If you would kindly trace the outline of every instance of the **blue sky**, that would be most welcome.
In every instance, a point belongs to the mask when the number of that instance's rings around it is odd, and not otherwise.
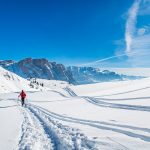
[[[122,64],[122,67],[140,66],[137,62],[139,56],[134,57],[128,54],[135,51],[134,44],[141,37],[145,42],[145,34],[148,34],[149,30],[149,15],[150,13],[149,8],[150,1],[148,0],[100,0],[12,0],[1,0],[0,5],[0,60],[7,59],[19,60],[26,57],[40,58],[42,57],[47,58],[51,61],[61,62],[68,65],[71,64],[84,64],[91,63],[108,57],[117,56],[113,58],[91,65],[98,66],[104,65],[102,66],[118,67]],[[128,39],[127,41],[128,31],[128,21],[131,29],[137,31],[129,31],[129,37],[134,39],[131,45]],[[137,2],[137,8],[136,16],[132,16],[130,9],[134,11],[134,6]],[[147,67],[147,61],[143,66],[143,67]],[[125,54],[125,56],[117,57],[119,55]],[[146,40],[150,40],[148,36]],[[133,23],[129,22],[133,21]]]

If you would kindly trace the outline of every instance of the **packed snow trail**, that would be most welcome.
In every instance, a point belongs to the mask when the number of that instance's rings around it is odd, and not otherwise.
[[[18,145],[18,149],[21,150],[36,150],[40,149],[45,150],[84,150],[92,149],[96,150],[95,143],[94,141],[90,141],[85,135],[81,133],[76,129],[71,128],[67,126],[64,126],[57,121],[55,121],[52,117],[48,116],[42,112],[39,108],[36,108],[36,106],[30,105],[26,105],[26,108],[22,108],[21,110],[24,117],[24,120],[22,126],[22,133],[21,138]]]
[[[41,117],[41,119],[45,119],[42,121],[45,122],[44,120],[48,121],[48,126],[52,126],[47,128],[52,128],[52,135],[53,135],[55,140],[58,147],[55,149],[62,150],[89,150],[87,149],[95,150],[99,150],[101,146],[102,147],[103,143],[107,148],[107,145],[111,145],[112,149],[116,148],[122,150],[128,150],[128,148],[120,143],[114,140],[109,137],[107,137],[109,142],[107,143],[100,142],[89,139],[83,134],[78,131],[78,130],[71,128],[67,126],[64,126],[58,122],[58,120],[61,121],[72,122],[76,124],[79,124],[88,125],[95,128],[101,128],[105,130],[113,130],[113,128],[105,127],[99,124],[112,125],[110,124],[88,120],[84,120],[68,117],[59,115],[52,112],[48,111],[41,107],[31,104],[29,104],[28,107],[30,110],[32,112],[38,116],[36,117]],[[54,129],[52,127],[53,125],[55,126]],[[70,143],[72,145],[67,145]],[[65,134],[65,136],[63,135],[61,134]],[[123,133],[126,134],[126,132]],[[124,130],[119,130],[122,131]],[[72,140],[70,141],[67,140]],[[53,117],[53,121],[52,119]]]
[[[109,130],[123,134],[124,134],[131,137],[138,138],[144,141],[149,142],[150,142],[150,129],[146,128],[142,128],[131,126],[115,124],[111,123],[96,121],[81,119],[70,117],[66,117],[68,116],[61,115],[51,112],[48,111],[42,108],[35,106],[33,106],[39,109],[40,109],[41,112],[50,117],[52,117],[58,120],[66,121],[71,123],[71,122],[73,123],[86,125],[96,128],[105,130]],[[149,134],[149,136],[145,136],[143,133]],[[141,134],[136,133],[137,131],[141,132]]]
[[[32,150],[43,149],[43,150],[47,149],[52,150],[54,146],[50,138],[46,133],[42,126],[41,122],[29,111],[24,109],[21,110],[24,117],[24,119],[22,125],[22,132],[20,140],[18,145],[18,149],[21,150]]]

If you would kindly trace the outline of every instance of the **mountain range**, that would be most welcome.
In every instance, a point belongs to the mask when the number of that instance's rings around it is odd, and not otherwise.
[[[55,62],[51,62],[44,58],[38,59],[26,58],[17,62],[12,60],[1,60],[0,62],[0,66],[24,78],[38,78],[50,80],[59,80],[66,81],[73,84],[87,84],[99,82],[110,81],[115,80],[134,79],[140,78],[141,77],[131,76],[121,75],[116,73],[112,71],[106,70],[102,70],[98,68],[89,67],[85,67],[71,66],[67,67],[62,64],[59,64]]]

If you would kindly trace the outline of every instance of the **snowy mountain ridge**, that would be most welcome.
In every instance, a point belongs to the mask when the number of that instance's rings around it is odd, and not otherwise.
[[[61,64],[57,64],[56,62],[50,62],[46,59],[42,58],[43,59],[37,59],[27,58],[18,62],[10,61],[12,60],[6,61],[2,61],[0,62],[0,66],[1,66],[10,71],[15,73],[20,76],[24,78],[38,78],[52,80],[59,80],[66,81],[70,83],[75,83],[75,82],[72,76],[72,73],[67,70],[66,70],[65,66]]]
[[[116,72],[104,69],[102,69],[91,67],[84,67],[70,66],[72,67],[67,67],[67,69],[71,72],[72,72],[73,77],[77,83],[82,84],[86,84],[102,82],[115,81],[130,80],[143,78],[140,76],[131,76],[131,75],[129,76],[121,74],[116,73]]]
[[[50,80],[57,80],[66,81],[73,84],[88,84],[92,83],[103,82],[120,80],[137,79],[142,77],[136,76],[129,76],[116,73],[114,71],[104,70],[98,68],[88,67],[83,67],[73,66],[67,67],[62,64],[58,64],[55,62],[50,62],[46,59],[42,58],[43,59],[37,59],[28,58],[21,60],[18,62],[16,62],[12,60],[0,61],[0,66],[24,78],[38,78]]]

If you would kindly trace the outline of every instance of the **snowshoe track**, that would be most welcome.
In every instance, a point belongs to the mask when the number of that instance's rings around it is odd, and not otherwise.
[[[21,110],[24,118],[24,120],[22,124],[22,134],[18,145],[18,149],[21,150],[38,150],[36,149],[49,150],[47,149],[51,150],[54,149],[54,143],[53,145],[52,141],[49,136],[48,136],[43,128],[43,127],[42,123],[38,120],[36,116],[34,116],[34,114],[27,110],[23,109]]]
[[[133,110],[138,111],[143,111],[150,112],[150,107],[148,106],[144,106],[132,105],[122,104],[118,104],[114,103],[106,102],[100,99],[89,97],[84,97],[82,98],[89,102],[95,105],[102,107],[112,108],[121,109]]]
[[[140,128],[133,126],[122,125],[116,124],[105,122],[96,121],[80,119],[66,116],[58,114],[51,112],[48,111],[38,106],[33,105],[38,108],[39,108],[41,112],[42,112],[46,115],[50,117],[55,118],[55,119],[65,121],[79,124],[86,125],[96,128],[104,130],[114,131],[115,132],[129,136],[129,137],[138,138],[144,141],[149,142],[150,142],[150,138],[149,133],[150,135],[150,129],[148,128]],[[141,133],[142,134],[138,134],[137,131]]]
[[[94,140],[90,140],[83,134],[79,132],[79,130],[68,127],[63,125],[50,116],[47,115],[41,110],[35,106],[31,105],[27,105],[25,109],[21,109],[24,119],[22,126],[22,132],[19,144],[18,145],[18,149],[21,150],[48,150],[89,150],[87,149],[97,150],[96,146],[95,148],[96,143]]]

